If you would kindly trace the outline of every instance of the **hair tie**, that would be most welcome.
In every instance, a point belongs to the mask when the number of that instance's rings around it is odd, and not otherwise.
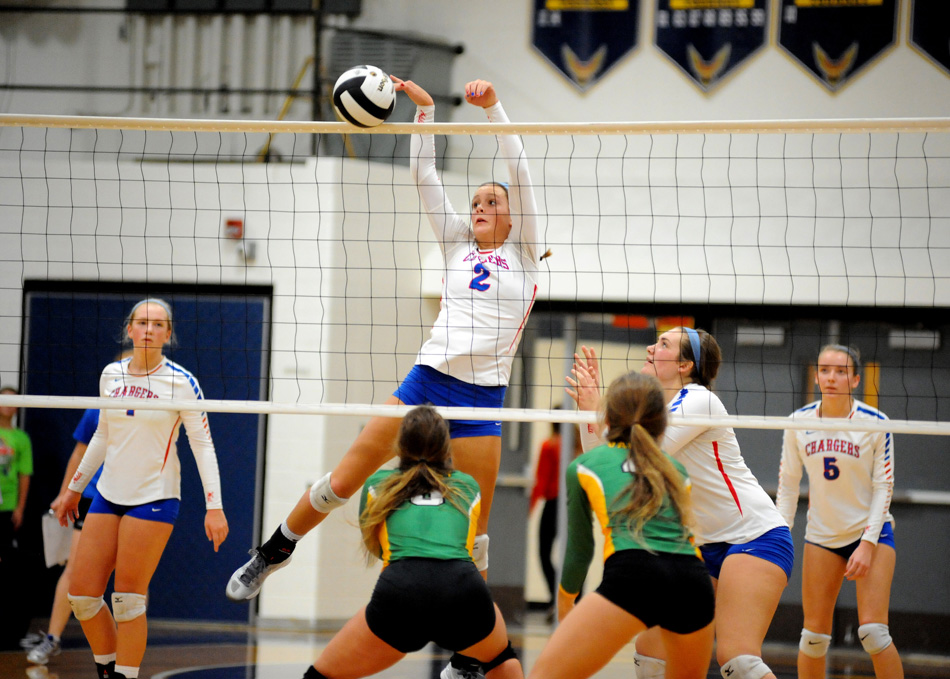
[[[701,342],[698,332],[692,328],[686,327],[684,329],[689,337],[697,373],[700,368]]]

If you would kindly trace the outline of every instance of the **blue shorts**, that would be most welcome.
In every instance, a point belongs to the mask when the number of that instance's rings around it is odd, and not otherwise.
[[[842,547],[834,548],[827,547],[819,544],[806,541],[809,544],[813,544],[836,554],[847,561],[861,542],[861,538],[848,545]],[[882,527],[877,544],[882,544],[887,545],[896,550],[893,528],[892,522],[885,522]]]
[[[445,407],[465,407],[502,408],[507,390],[507,386],[481,386],[468,383],[444,374],[428,366],[416,364],[393,394],[404,404],[414,406],[428,404]],[[450,434],[451,438],[460,438],[484,436],[501,436],[501,422],[478,420],[449,420]]]
[[[180,505],[180,500],[174,498],[155,501],[139,505],[122,505],[110,502],[98,494],[93,500],[87,514],[103,513],[119,516],[129,516],[144,520],[174,524],[178,516]]]
[[[701,553],[711,576],[718,579],[724,561],[730,554],[749,554],[763,559],[779,566],[786,574],[790,578],[794,562],[794,545],[789,528],[784,526],[774,528],[762,535],[746,543],[739,544],[725,543],[712,543],[700,546]]]

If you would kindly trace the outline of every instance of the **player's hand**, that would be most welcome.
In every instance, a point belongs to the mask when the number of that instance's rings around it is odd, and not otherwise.
[[[483,108],[487,108],[492,106],[499,101],[492,82],[484,80],[475,80],[466,84],[465,89],[465,98],[469,103]]]
[[[52,503],[51,508],[58,520],[61,526],[66,526],[78,519],[78,505],[82,494],[67,489]]]
[[[571,388],[566,388],[566,391],[577,404],[579,410],[590,411],[596,411],[600,404],[599,368],[595,351],[591,348],[582,345],[582,351],[584,358],[575,353],[575,360],[572,370],[572,375],[565,378]]]
[[[228,522],[222,509],[207,509],[204,523],[207,539],[213,542],[214,551],[217,552],[219,547],[225,540],[229,531]]]
[[[584,356],[583,362],[586,368],[599,387],[599,365],[595,350],[593,348],[582,345],[581,349]],[[579,357],[575,353],[575,361],[580,361]]]
[[[430,106],[434,105],[434,100],[423,88],[412,81],[404,81],[394,75],[389,76],[395,84],[394,88],[396,92],[404,92],[409,99],[418,106]]]
[[[854,580],[866,576],[870,569],[873,557],[874,549],[875,545],[868,541],[862,540],[859,545],[852,554],[848,561],[844,575],[847,580]]]

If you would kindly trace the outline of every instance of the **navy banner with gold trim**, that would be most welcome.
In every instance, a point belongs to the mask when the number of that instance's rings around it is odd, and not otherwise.
[[[820,82],[833,92],[839,90],[873,61],[896,44],[898,0],[781,0],[778,43],[783,49]]]
[[[534,10],[532,44],[545,58],[579,89],[585,90],[592,86],[614,65],[638,44],[639,0],[534,0]]]
[[[943,70],[946,74],[950,76],[950,2],[946,0],[912,0],[909,40],[911,45]]]
[[[710,91],[737,67],[766,44],[769,24],[768,17],[769,0],[657,0],[655,18],[655,46],[678,66],[704,92]]]

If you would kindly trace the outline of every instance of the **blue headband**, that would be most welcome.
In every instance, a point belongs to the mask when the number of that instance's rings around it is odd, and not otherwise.
[[[694,362],[698,373],[700,367],[701,345],[701,341],[698,333],[695,329],[687,327],[682,328],[688,335],[694,357]]]
[[[509,183],[507,182],[497,181],[499,182],[494,182],[503,187],[508,193],[509,189]]]

